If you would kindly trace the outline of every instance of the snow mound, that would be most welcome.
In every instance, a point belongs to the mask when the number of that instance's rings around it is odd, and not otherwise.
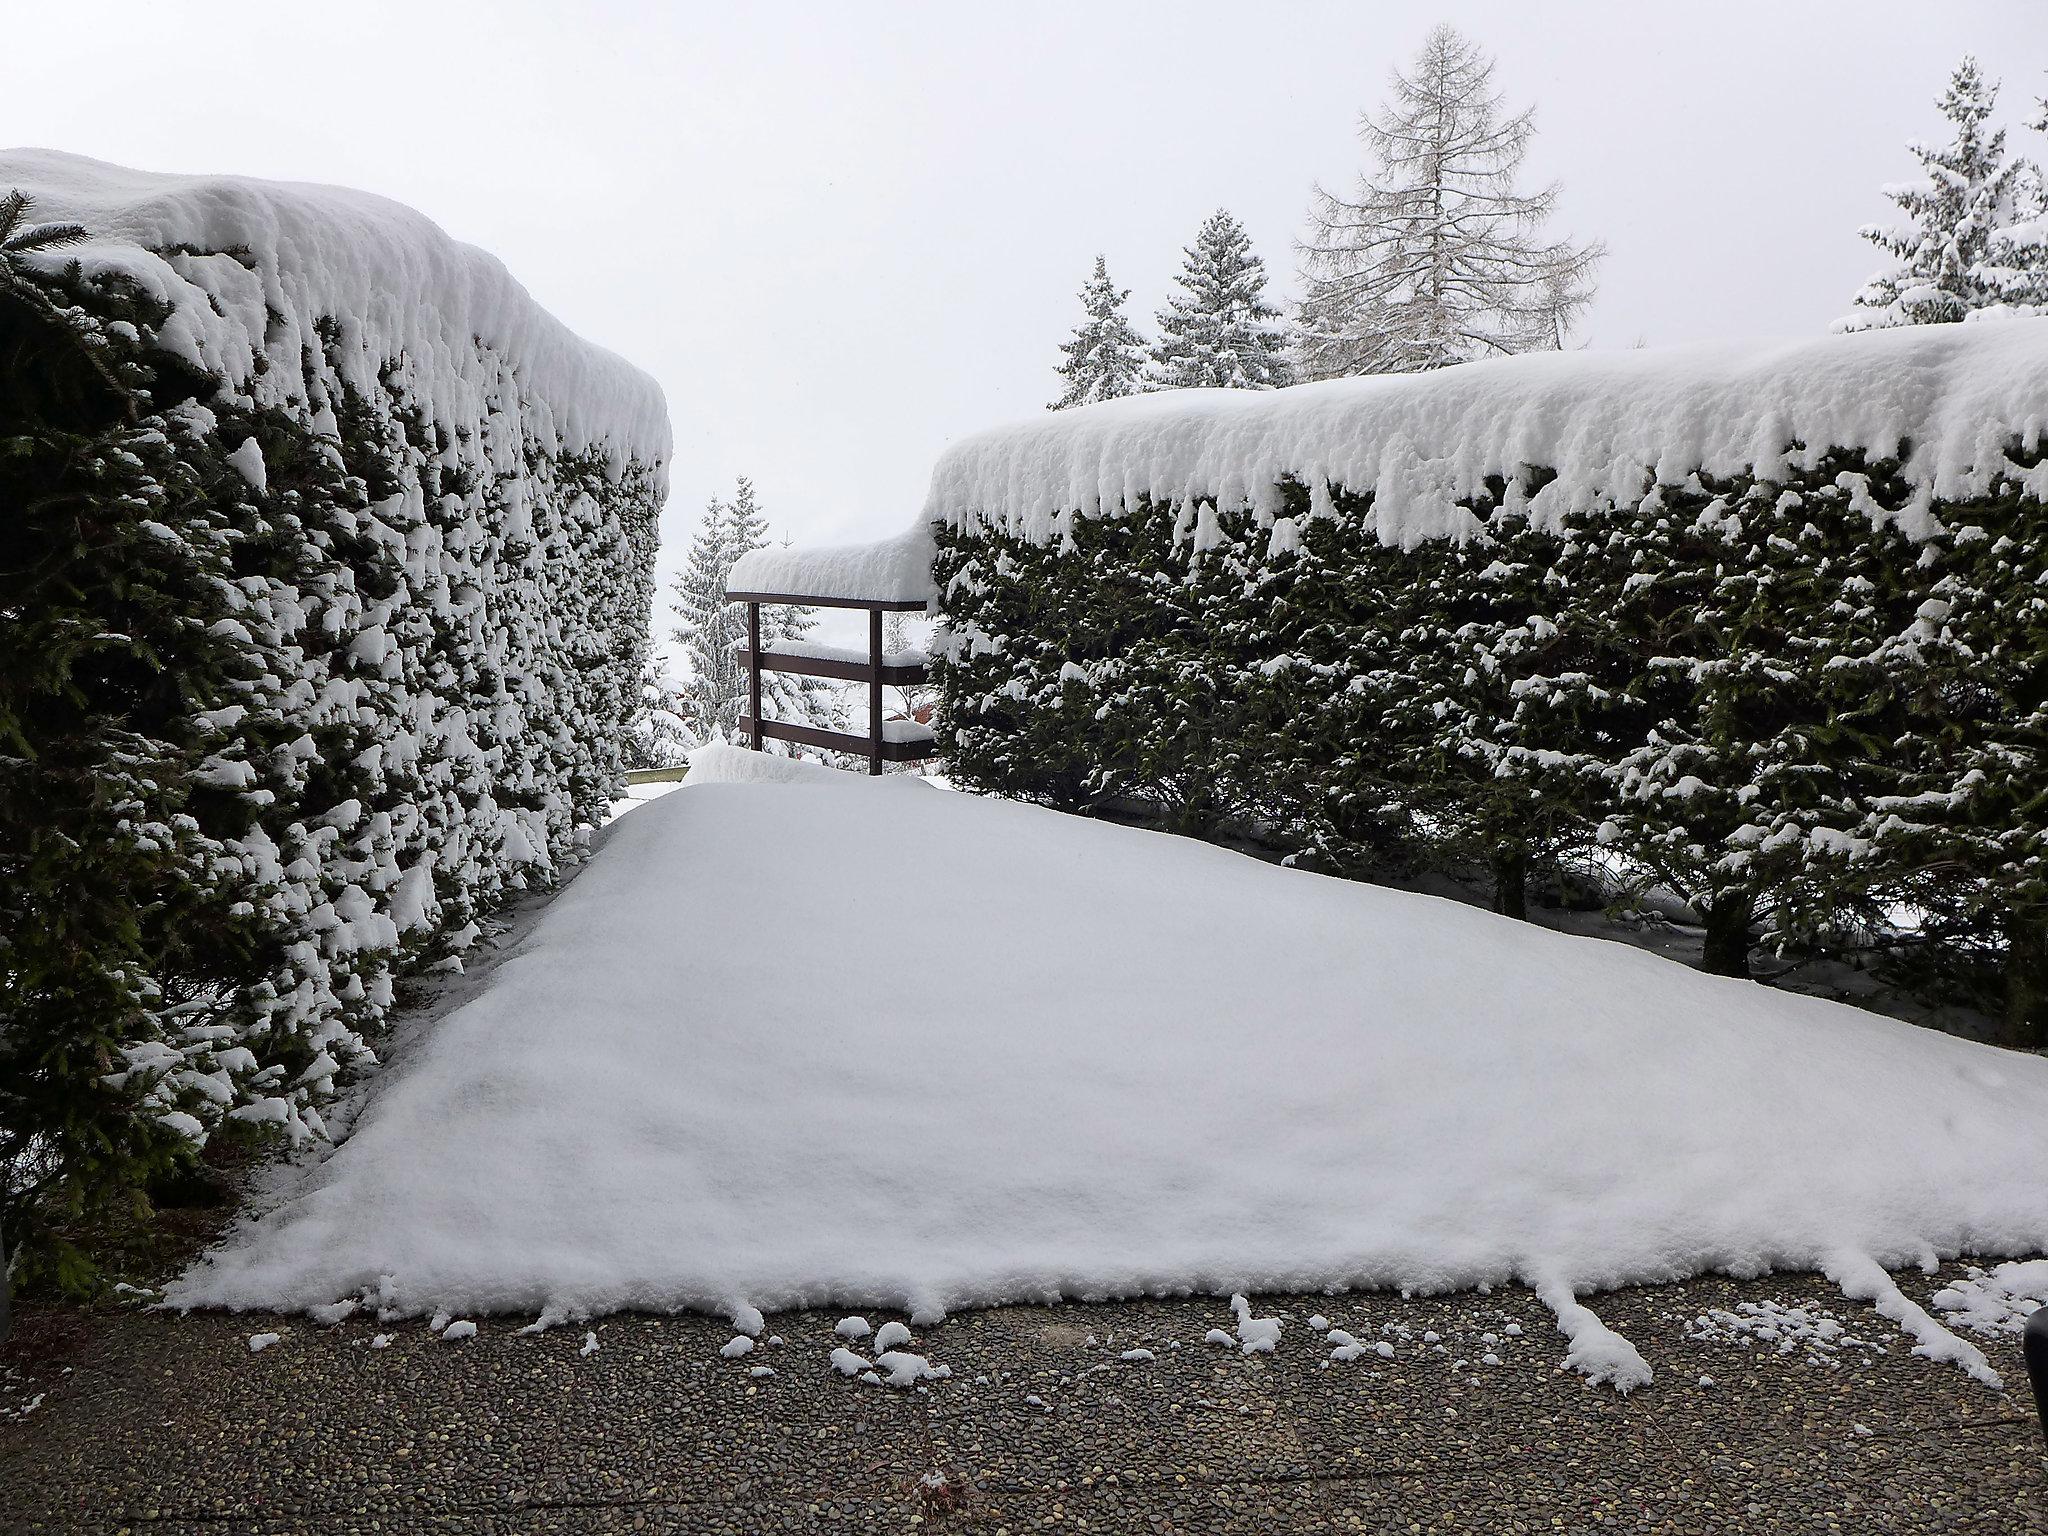
[[[1911,1332],[1923,1351],[1978,1372],[1982,1358],[1901,1297],[1882,1270],[1964,1251],[2015,1257],[2048,1247],[2048,1063],[1435,899],[1284,869],[1199,843],[885,778],[818,772],[795,782],[695,782],[627,818],[484,986],[384,1077],[351,1135],[278,1207],[245,1225],[167,1293],[171,1305],[311,1309],[380,1284],[401,1313],[857,1307],[909,1312],[1057,1298],[1393,1287],[1426,1292],[1522,1279],[1556,1311],[1576,1365],[1623,1388],[1648,1378],[1643,1357],[1574,1298],[1600,1288],[1716,1270],[1823,1269]],[[1278,1334],[1239,1302],[1234,1349]],[[832,1358],[849,1375],[883,1367],[843,1347]]]
[[[1533,521],[1554,528],[1566,515],[1640,503],[1648,479],[1678,485],[1697,472],[1720,476],[1815,467],[1831,448],[1888,456],[1911,444],[1902,472],[1918,498],[1900,521],[1917,538],[1935,531],[1929,500],[1980,496],[2001,474],[2024,475],[2006,459],[2011,442],[2037,446],[2048,429],[2048,319],[2008,319],[1980,325],[1906,327],[1778,344],[1723,344],[1654,351],[1533,353],[1420,374],[1324,381],[1275,391],[1187,390],[1140,395],[1029,419],[971,436],[948,449],[935,468],[924,516],[972,532],[988,526],[1041,544],[1060,536],[1074,518],[1108,515],[1145,497],[1174,506],[1252,507],[1269,526],[1280,516],[1282,478],[1305,482],[1319,511],[1333,488],[1374,496],[1378,537],[1389,546],[1469,533],[1480,525],[1456,503],[1483,493],[1489,476],[1517,483],[1531,465],[1557,472],[1527,503]],[[2048,468],[2032,472],[2032,494],[2048,501]]]
[[[686,783],[693,787],[711,783],[802,783],[829,782],[839,777],[838,771],[820,764],[802,761],[723,742],[710,742],[689,751]]]
[[[598,446],[651,463],[670,457],[670,429],[662,391],[650,377],[610,352],[578,337],[540,306],[493,255],[451,239],[427,217],[399,203],[355,189],[231,176],[161,174],[139,171],[49,149],[20,149],[0,153],[0,186],[31,195],[37,220],[79,222],[93,239],[34,258],[59,267],[76,258],[88,273],[119,271],[173,309],[162,343],[189,363],[258,403],[287,406],[306,389],[302,358],[329,352],[314,326],[327,317],[340,325],[339,371],[359,391],[376,397],[387,379],[432,405],[443,425],[471,431],[489,416],[499,378],[483,349],[518,360],[521,393],[545,411],[537,430],[552,431],[556,447],[576,451]]]
[[[895,538],[872,543],[811,549],[770,546],[748,552],[735,562],[727,579],[728,593],[763,593],[825,599],[936,603],[931,569],[937,548],[931,524],[923,520]]]

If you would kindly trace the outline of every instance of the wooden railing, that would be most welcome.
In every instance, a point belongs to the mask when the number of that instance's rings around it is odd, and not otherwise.
[[[764,737],[867,756],[870,774],[879,775],[885,763],[917,761],[935,756],[933,732],[914,722],[888,722],[883,717],[882,691],[885,686],[911,686],[926,681],[924,659],[891,663],[883,650],[883,614],[890,612],[924,612],[924,601],[839,599],[759,592],[729,592],[726,600],[747,605],[747,644],[737,653],[748,674],[749,709],[739,723],[752,749],[761,751]],[[763,718],[761,676],[764,670],[868,683],[869,729],[867,736]],[[822,646],[790,651],[762,647],[760,611],[764,605],[819,606],[865,610],[870,616],[867,657]]]

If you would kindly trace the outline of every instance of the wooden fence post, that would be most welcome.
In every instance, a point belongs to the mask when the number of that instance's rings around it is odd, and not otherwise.
[[[882,673],[884,628],[882,610],[878,607],[870,610],[870,755],[869,772],[872,777],[883,773],[883,694]]]
[[[750,601],[747,605],[748,621],[750,707],[750,747],[756,752],[763,750],[763,728],[761,685],[761,646],[760,603]]]

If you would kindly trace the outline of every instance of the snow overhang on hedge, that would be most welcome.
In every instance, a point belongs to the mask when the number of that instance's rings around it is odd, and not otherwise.
[[[1651,482],[1680,485],[1693,475],[1775,477],[1816,466],[1830,450],[1861,450],[1879,459],[1907,450],[1901,472],[1916,494],[1896,519],[1915,538],[1938,531],[1932,503],[1981,496],[1997,478],[2019,477],[2033,497],[2048,501],[2048,463],[2020,470],[2006,454],[2038,447],[2048,429],[2048,319],[2004,318],[1981,324],[1904,328],[1778,344],[1705,345],[1674,349],[1529,354],[1429,373],[1326,381],[1272,392],[1189,390],[1130,397],[986,431],[952,446],[936,465],[926,515],[970,534],[987,528],[1041,543],[1060,537],[1073,517],[1110,515],[1146,500],[1178,508],[1198,550],[1212,521],[1202,508],[1252,508],[1266,524],[1284,523],[1282,480],[1305,483],[1314,515],[1331,511],[1331,490],[1372,495],[1380,540],[1391,546],[1477,531],[1480,522],[1459,503],[1483,496],[1496,478],[1539,526],[1557,527],[1567,515],[1640,503]],[[1555,478],[1528,491],[1530,470],[1555,471]],[[1274,546],[1288,547],[1291,527],[1275,527]]]
[[[486,417],[495,375],[479,358],[480,345],[516,362],[530,429],[551,430],[557,451],[581,451],[602,444],[617,458],[665,465],[672,449],[664,395],[652,378],[614,354],[575,335],[537,303],[493,255],[452,239],[423,214],[386,198],[342,187],[235,177],[149,173],[52,150],[24,149],[0,158],[0,186],[32,197],[34,219],[82,223],[93,238],[37,258],[53,268],[77,259],[87,273],[122,273],[173,309],[158,343],[255,405],[285,406],[307,394],[303,357],[327,351],[313,327],[324,318],[340,327],[337,370],[353,388],[373,394],[393,371],[412,398],[431,403],[438,424],[470,430]],[[316,426],[327,403],[313,401]]]

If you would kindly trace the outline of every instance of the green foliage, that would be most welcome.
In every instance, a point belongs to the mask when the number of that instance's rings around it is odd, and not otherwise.
[[[942,529],[937,569],[948,629],[934,662],[950,776],[972,786],[1084,811],[1143,806],[1162,823],[1206,835],[1249,836],[1311,867],[1368,877],[1428,870],[1493,882],[1496,909],[1520,914],[1527,885],[1598,867],[1613,896],[1658,886],[1702,915],[1709,968],[1747,975],[1756,945],[1805,956],[1866,952],[1881,938],[1898,973],[2004,1009],[2009,1040],[2040,1041],[2048,1024],[2048,585],[2039,506],[2017,476],[2039,458],[2013,447],[2013,474],[1982,501],[1933,508],[1945,531],[1919,541],[1900,530],[1915,508],[1897,461],[1836,454],[1784,477],[1644,483],[1639,501],[1553,526],[1530,516],[1543,469],[1468,502],[1467,534],[1404,549],[1381,544],[1370,498],[1336,493],[1320,508],[1290,483],[1278,521],[1212,508],[1125,507],[1044,545],[992,530]]]
[[[83,1290],[147,1223],[151,1190],[178,1179],[210,1143],[324,1135],[319,1109],[368,1050],[362,1036],[390,1007],[399,970],[470,942],[494,905],[553,874],[610,802],[645,655],[660,490],[658,468],[527,438],[510,368],[490,423],[511,429],[488,455],[433,423],[395,366],[367,392],[346,383],[335,325],[303,364],[316,413],[248,402],[156,344],[169,312],[134,284],[33,258],[66,237],[0,199],[0,498],[9,510],[0,570],[0,908],[0,1233],[24,1283]]]

